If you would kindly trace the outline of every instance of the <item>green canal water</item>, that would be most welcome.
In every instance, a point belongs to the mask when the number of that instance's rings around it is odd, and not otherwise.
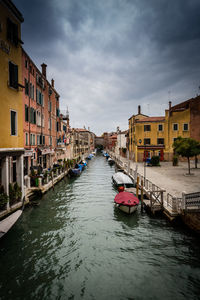
[[[132,216],[126,215],[114,208],[113,200],[116,192],[112,185],[111,177],[115,170],[114,167],[110,167],[104,157],[98,156],[90,161],[87,168],[80,177],[73,180],[66,178],[40,199],[38,207],[26,208],[20,220],[0,242],[0,299],[29,299],[160,299],[200,299],[200,242],[198,237],[180,226],[175,228],[163,218],[153,218],[145,213],[141,214],[140,209]]]

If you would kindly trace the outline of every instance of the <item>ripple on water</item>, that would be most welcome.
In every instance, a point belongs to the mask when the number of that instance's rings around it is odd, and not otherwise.
[[[200,265],[199,239],[179,228],[175,229],[163,219],[152,218],[138,210],[133,216],[127,216],[114,207],[113,201],[116,191],[112,184],[111,177],[114,172],[114,167],[111,168],[103,157],[98,156],[88,163],[88,167],[79,178],[73,179],[66,178],[40,199],[40,207],[25,210],[23,216],[2,242],[0,250],[0,265],[1,269],[0,276],[1,299],[93,299],[198,299],[199,295]]]

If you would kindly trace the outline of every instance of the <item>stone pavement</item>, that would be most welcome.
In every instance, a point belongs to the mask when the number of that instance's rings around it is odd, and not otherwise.
[[[170,193],[173,196],[182,197],[182,192],[190,193],[195,192],[200,192],[200,162],[197,169],[194,168],[194,161],[191,161],[191,173],[194,175],[186,175],[188,172],[188,166],[187,162],[179,162],[179,166],[172,166],[172,162],[161,162],[161,167],[154,167],[146,166],[146,178],[161,188],[166,190],[166,193]],[[144,163],[137,163],[130,161],[130,168],[134,170],[138,167],[138,173],[144,176]],[[119,158],[124,162],[128,162],[128,160],[122,157]]]

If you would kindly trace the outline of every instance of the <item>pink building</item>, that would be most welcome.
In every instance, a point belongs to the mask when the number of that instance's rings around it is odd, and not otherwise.
[[[29,175],[31,166],[36,168],[40,165],[43,169],[51,167],[53,163],[56,160],[55,149],[57,145],[57,140],[59,128],[59,95],[54,87],[54,80],[49,83],[46,77],[46,65],[42,63],[42,72],[38,69],[26,52],[22,48],[22,81],[24,84],[23,94],[24,120],[24,146],[25,150],[24,161],[24,175]]]

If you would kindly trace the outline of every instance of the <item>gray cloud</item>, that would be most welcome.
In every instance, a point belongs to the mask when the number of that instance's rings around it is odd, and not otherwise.
[[[69,106],[72,127],[87,125],[97,134],[107,131],[115,130],[118,125],[125,129],[128,125],[128,118],[137,111],[137,105],[140,104],[144,113],[152,115],[159,115],[163,114],[169,100],[169,91],[171,91],[170,98],[174,104],[196,95],[200,81],[200,0],[176,0],[172,1],[162,0],[108,0],[102,1],[86,0],[82,1],[74,0],[46,0],[42,1],[36,0],[29,1],[21,0],[15,0],[14,2],[24,16],[25,21],[22,28],[22,34],[25,49],[39,67],[43,60],[48,66],[48,78],[54,77],[56,88],[61,96],[61,109]]]

